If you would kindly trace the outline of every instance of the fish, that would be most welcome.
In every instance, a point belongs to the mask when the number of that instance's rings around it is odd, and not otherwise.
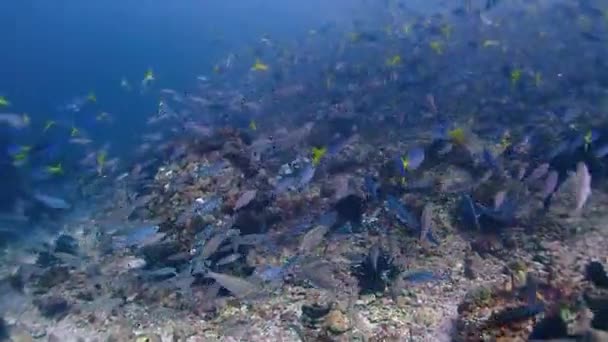
[[[263,63],[260,59],[256,59],[256,60],[252,67],[251,68],[252,71],[268,71],[269,67],[268,65]]]
[[[212,237],[204,243],[198,255],[202,260],[206,260],[217,251],[224,241],[230,237],[227,232],[219,232]]]
[[[177,276],[177,272],[176,268],[172,267],[164,267],[164,268],[148,271],[142,271],[141,273],[143,277],[149,280],[154,281],[160,281],[168,279]]]
[[[147,244],[160,240],[164,237],[165,233],[159,233],[159,226],[155,225],[144,225],[138,227],[132,228],[128,228],[122,231],[115,235],[115,239],[114,244],[117,248],[134,247],[141,247]]]
[[[60,209],[64,210],[72,208],[70,204],[64,200],[60,198],[47,195],[39,193],[35,193],[37,194],[34,194],[34,198],[45,205],[46,206],[53,209]]]
[[[444,276],[441,276],[431,271],[425,270],[413,270],[402,273],[402,279],[407,282],[414,283],[422,283],[429,282],[438,281],[444,278]]]
[[[505,202],[506,194],[507,192],[504,190],[497,192],[494,198],[494,209],[497,210],[502,207],[502,206]]]
[[[315,167],[319,165],[321,161],[321,159],[325,156],[327,152],[327,148],[325,147],[313,147],[312,150],[312,163]]]
[[[464,193],[461,198],[461,209],[463,212],[462,218],[465,220],[471,220],[474,225],[477,231],[481,231],[481,226],[479,220],[480,215],[477,206],[474,202],[470,195]]]
[[[368,257],[369,259],[370,264],[375,272],[378,272],[378,261],[381,254],[380,246],[378,244],[374,244],[370,249]]]
[[[15,129],[23,129],[27,127],[28,126],[22,115],[17,114],[13,113],[0,113],[0,124],[4,123]]]
[[[127,91],[129,91],[131,90],[131,86],[127,79],[123,77],[121,80],[120,85],[121,88]]]
[[[551,170],[545,180],[544,187],[543,186],[542,196],[544,204],[545,209],[548,208],[550,199],[557,187],[558,181],[558,172],[554,170]]]
[[[583,162],[578,162],[575,176],[576,184],[576,206],[574,210],[574,216],[580,216],[582,212],[584,206],[588,200],[591,194],[591,175],[585,163]]]
[[[259,286],[245,279],[225,274],[208,271],[206,274],[206,276],[213,279],[220,285],[227,290],[233,295],[237,298],[244,299],[259,292],[261,290]]]
[[[369,198],[374,201],[378,200],[380,186],[377,182],[371,175],[367,175],[364,179],[364,186],[365,190],[368,195],[368,199]]]
[[[413,171],[419,168],[424,161],[425,157],[425,153],[423,149],[419,147],[415,147],[410,149],[405,157],[400,157],[397,163],[398,169],[402,176],[404,176],[407,170]]]
[[[255,190],[248,190],[250,191],[245,191],[239,198],[235,204],[234,209],[234,211],[237,211],[242,208],[246,206],[256,197],[257,191]]]
[[[597,149],[594,152],[594,156],[601,159],[607,156],[608,154],[608,144],[601,146]]]
[[[548,172],[550,167],[548,163],[543,163],[539,165],[525,178],[525,182],[530,183],[536,182],[538,180],[544,177]]]
[[[418,232],[420,228],[420,224],[416,216],[405,207],[395,196],[389,195],[387,198],[387,204],[390,211],[395,215],[399,222],[400,222],[416,232]]]
[[[299,248],[299,252],[302,253],[308,252],[314,250],[323,240],[323,239],[329,230],[329,226],[323,225],[318,225],[307,232],[302,238],[300,242]]]
[[[394,55],[386,60],[386,65],[392,67],[400,65],[402,60],[400,55]]]
[[[0,107],[7,107],[11,105],[11,104],[5,96],[0,96]]]
[[[225,257],[222,258],[215,263],[215,266],[221,266],[225,265],[230,264],[242,258],[242,255],[237,253],[232,253],[234,254],[230,254]]]
[[[299,190],[301,190],[309,184],[314,177],[316,169],[312,164],[307,164],[304,168],[300,173],[298,179],[297,185]]]
[[[421,227],[420,232],[420,241],[425,241],[423,242],[429,241],[437,245],[440,244],[439,243],[433,234],[433,213],[431,204],[427,203],[424,207],[421,216],[420,223]]]

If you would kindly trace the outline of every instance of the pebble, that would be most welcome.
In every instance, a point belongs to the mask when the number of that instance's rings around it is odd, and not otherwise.
[[[350,329],[350,322],[347,316],[339,310],[332,310],[325,318],[325,324],[327,328],[331,333],[336,334],[342,334]]]

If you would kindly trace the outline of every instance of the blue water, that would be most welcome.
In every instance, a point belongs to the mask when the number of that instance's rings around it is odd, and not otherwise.
[[[113,0],[107,1],[89,1],[69,0],[63,1],[27,0],[23,1],[4,1],[0,3],[0,45],[3,51],[0,55],[0,95],[6,96],[12,103],[11,111],[26,112],[32,117],[32,125],[40,128],[46,119],[57,115],[57,107],[77,96],[84,96],[93,90],[99,100],[94,110],[103,110],[113,114],[120,125],[115,125],[110,132],[108,128],[101,127],[90,132],[93,138],[111,140],[116,145],[135,143],[136,137],[131,134],[133,127],[140,127],[145,121],[145,117],[157,109],[158,88],[191,89],[196,85],[196,75],[211,75],[213,65],[230,53],[267,35],[275,39],[301,34],[330,20],[335,20],[348,12],[347,0],[334,1],[329,6],[323,1],[284,1],[252,0],[204,1],[200,0],[160,1]],[[153,89],[142,96],[138,94],[137,88],[148,68],[152,68],[158,81]],[[124,76],[135,89],[126,93],[119,85]]]

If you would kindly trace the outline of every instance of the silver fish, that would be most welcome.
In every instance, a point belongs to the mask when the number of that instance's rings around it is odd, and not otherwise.
[[[224,257],[217,261],[215,265],[218,266],[226,265],[234,262],[238,260],[242,257],[242,255],[237,253],[234,253]]]
[[[39,193],[38,193],[34,195],[34,198],[43,204],[50,208],[55,209],[67,209],[71,208],[71,205],[64,200],[60,198],[50,196]]]
[[[503,204],[505,200],[506,196],[506,192],[507,191],[503,190],[495,194],[494,201],[494,209],[499,209]]]
[[[580,161],[577,165],[577,170],[575,175],[576,179],[576,207],[574,211],[574,215],[577,216],[581,214],[584,206],[591,194],[591,176],[585,163]]]
[[[433,213],[432,212],[432,208],[430,204],[426,204],[424,207],[422,212],[420,222],[421,220],[420,240],[425,240],[430,231],[431,231],[433,223],[432,218]]]
[[[210,271],[206,275],[212,278],[223,287],[233,294],[236,297],[242,299],[250,296],[261,290],[260,289],[259,286],[245,279],[240,278],[225,274],[217,273]]]
[[[556,189],[558,180],[558,175],[557,171],[553,170],[551,170],[545,180],[545,182],[542,195],[543,199],[547,199],[551,194],[553,194]]]
[[[376,244],[371,247],[369,254],[370,263],[371,263],[373,269],[375,270],[379,269],[377,267],[378,261],[380,254],[380,249],[378,245]]]
[[[230,229],[223,232],[218,233],[209,239],[203,246],[199,255],[203,260],[209,258],[212,254],[216,252],[220,246],[225,240],[234,235],[238,235],[238,230]]]
[[[547,163],[543,163],[536,167],[528,177],[526,178],[526,182],[533,182],[540,179],[546,175],[549,170],[549,164]]]
[[[250,191],[245,191],[239,198],[235,204],[234,209],[234,211],[237,211],[242,208],[246,206],[256,197],[257,191],[255,190],[248,190]]]
[[[322,241],[325,235],[329,231],[329,227],[324,225],[320,225],[315,227],[310,230],[302,237],[299,248],[299,252],[305,252],[310,251],[317,247]]]

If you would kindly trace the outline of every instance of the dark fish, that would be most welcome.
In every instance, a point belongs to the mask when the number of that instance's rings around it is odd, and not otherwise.
[[[257,293],[261,290],[259,286],[247,280],[229,275],[225,274],[208,271],[206,275],[214,280],[223,287],[231,293],[237,298],[242,299],[249,297]]]
[[[490,10],[497,6],[500,2],[500,0],[486,0],[485,8],[486,12],[488,10]]]
[[[549,164],[547,163],[543,163],[536,167],[531,173],[525,180],[526,182],[530,183],[534,182],[538,180],[546,175],[549,169]]]
[[[380,186],[377,182],[372,176],[369,175],[364,178],[364,184],[365,190],[368,195],[368,198],[372,200],[372,201],[376,201],[378,198],[378,194]]]
[[[387,196],[387,202],[389,210],[393,213],[400,222],[416,232],[419,232],[420,224],[416,216],[403,205],[396,197],[392,196]]]
[[[175,277],[177,274],[176,269],[172,267],[166,267],[164,268],[163,268],[151,271],[146,271],[142,272],[142,276],[147,279],[153,281],[160,281]]]
[[[465,222],[472,223],[477,230],[481,232],[481,227],[479,222],[479,218],[480,214],[478,212],[477,207],[470,195],[464,193],[461,198],[461,202],[460,207],[462,214],[462,218]]]
[[[439,275],[431,271],[425,270],[417,270],[415,271],[409,271],[404,273],[403,278],[406,282],[415,283],[421,283],[437,281],[444,279],[444,276]]]
[[[430,204],[426,204],[423,209],[421,216],[420,223],[421,227],[420,232],[420,241],[428,241],[436,245],[439,245],[439,241],[437,239],[434,235],[433,230],[433,222],[432,218],[433,216],[432,207]]]
[[[221,266],[225,265],[230,264],[238,260],[242,257],[242,255],[237,253],[233,253],[228,255],[227,256],[220,259],[215,263],[215,266]]]
[[[307,252],[311,251],[319,245],[323,241],[325,234],[329,231],[329,226],[321,225],[315,227],[307,232],[303,237],[300,243],[299,250],[301,252]]]
[[[592,42],[603,42],[604,40],[604,39],[596,34],[590,32],[584,31],[583,31],[579,34],[586,40]]]
[[[549,172],[549,173],[545,181],[542,194],[543,198],[543,208],[548,209],[550,205],[551,199],[557,187],[559,175],[558,175],[557,171],[553,170]]]
[[[370,266],[371,264],[373,270],[376,271],[378,270],[378,259],[380,255],[381,252],[379,246],[376,244],[371,247],[369,254],[369,258]]]
[[[607,154],[608,156],[608,144],[607,144],[600,147],[596,150],[594,152],[594,156],[597,158],[604,158]]]

